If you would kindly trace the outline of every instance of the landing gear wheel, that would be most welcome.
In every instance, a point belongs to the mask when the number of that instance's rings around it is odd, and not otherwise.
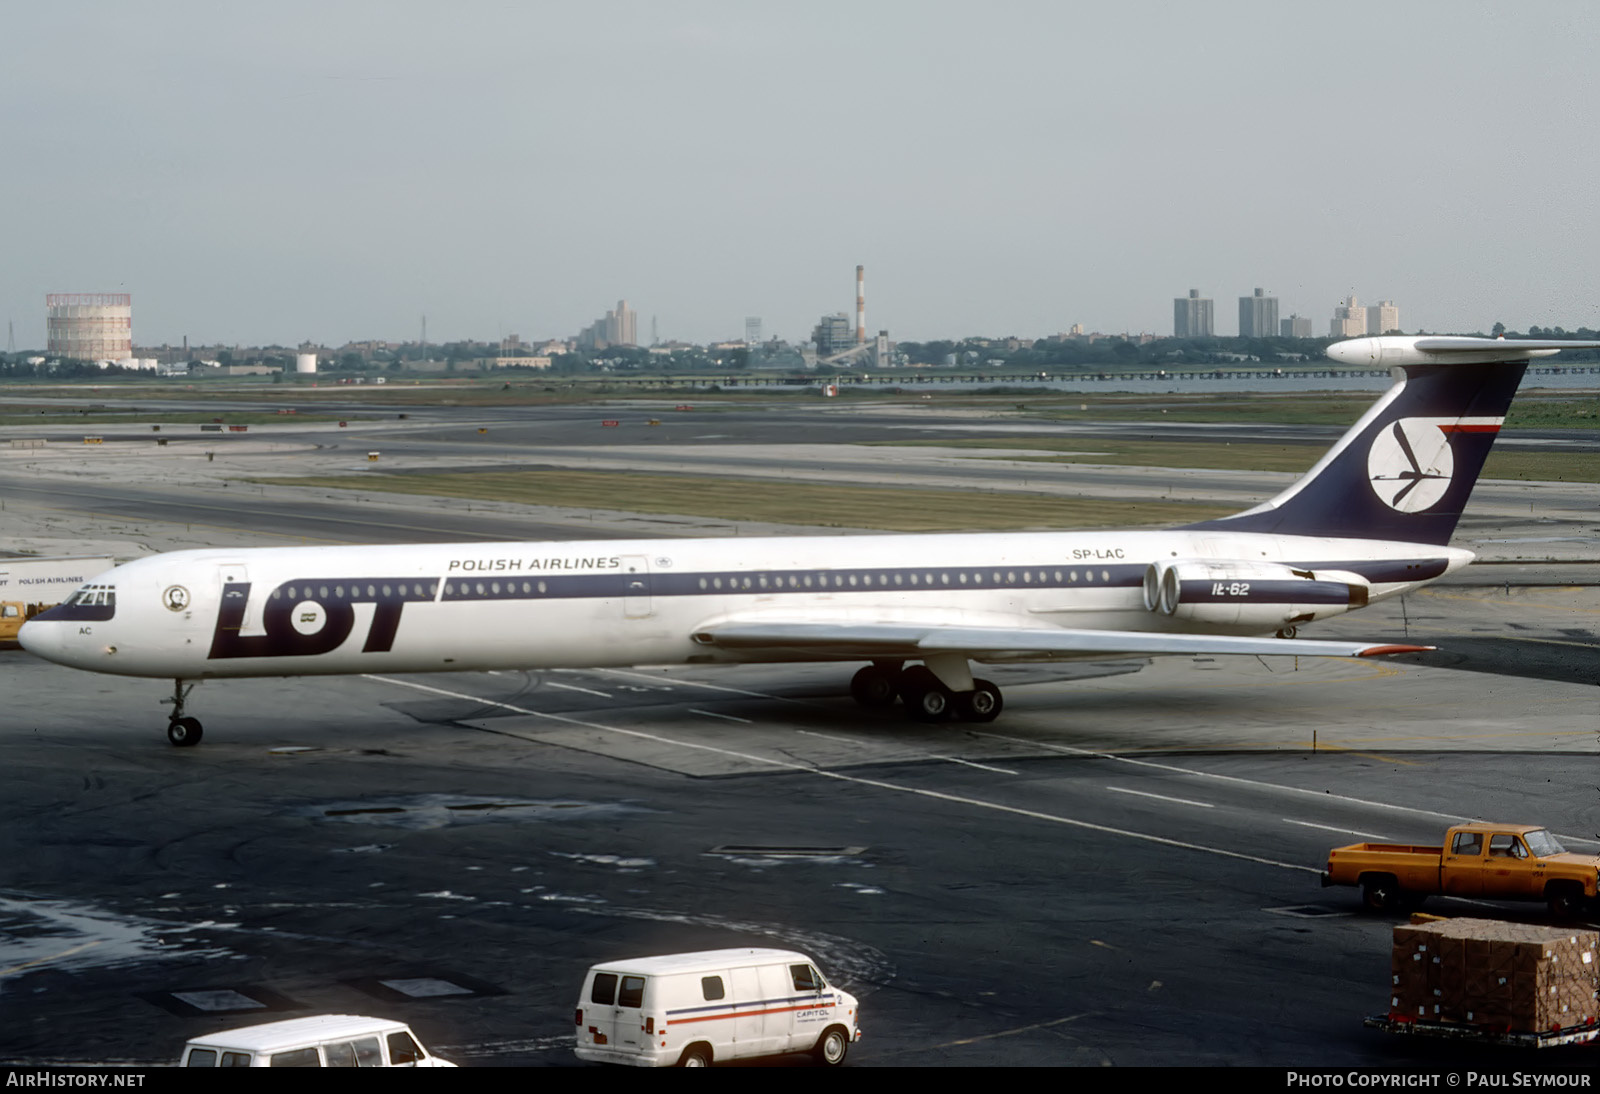
[[[930,669],[919,665],[906,670],[901,674],[900,693],[908,714],[913,720],[930,723],[942,721],[954,711],[953,695]]]
[[[198,720],[191,717],[174,718],[169,724],[167,734],[171,744],[178,747],[191,747],[199,743],[203,735],[203,729],[201,724]]]
[[[198,743],[202,736],[202,727],[198,720],[184,715],[184,708],[187,697],[194,687],[193,683],[186,684],[182,678],[175,679],[172,697],[162,702],[172,707],[167,734],[171,744],[178,747],[190,747]]]
[[[1279,629],[1276,633],[1276,637],[1280,639],[1294,639],[1297,635],[1297,627],[1290,625]]]
[[[863,668],[856,673],[851,681],[851,694],[858,704],[867,708],[880,708],[894,705],[898,693],[900,672],[889,667],[874,664]]]
[[[819,1065],[837,1067],[843,1063],[848,1051],[849,1041],[846,1031],[837,1027],[826,1030],[817,1043],[813,1051],[814,1058]]]
[[[974,680],[974,691],[954,696],[956,714],[962,721],[978,723],[987,723],[995,720],[1003,708],[1003,701],[1000,691],[996,685],[986,680]]]
[[[945,720],[953,711],[953,696],[941,686],[937,687],[908,696],[906,700],[908,711],[913,719],[921,722],[934,723]]]

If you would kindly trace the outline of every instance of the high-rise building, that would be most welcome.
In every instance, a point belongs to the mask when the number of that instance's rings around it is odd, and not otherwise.
[[[1309,338],[1313,336],[1313,323],[1310,317],[1302,317],[1297,314],[1291,314],[1291,316],[1282,320],[1280,324],[1280,336],[1287,338]]]
[[[1263,338],[1277,336],[1279,304],[1278,298],[1264,295],[1264,289],[1257,287],[1252,296],[1239,298],[1239,337]]]
[[[1335,307],[1334,314],[1330,327],[1330,337],[1341,338],[1363,337],[1367,332],[1367,319],[1366,310],[1359,305],[1356,297],[1352,295]]]
[[[637,313],[628,307],[626,300],[619,300],[615,310],[607,312],[605,321],[607,341],[613,344],[632,346],[637,345]]]
[[[762,340],[762,319],[758,315],[745,318],[745,345],[752,347],[758,346]]]
[[[47,354],[85,361],[122,360],[132,357],[131,316],[131,295],[114,293],[72,293],[68,294],[47,294]]]
[[[1399,309],[1389,300],[1385,300],[1375,305],[1369,305],[1366,309],[1366,326],[1368,334],[1381,335],[1400,331]]]
[[[628,307],[626,300],[619,300],[617,308],[606,313],[605,317],[588,326],[578,335],[577,342],[579,348],[590,350],[600,350],[612,345],[637,346],[637,314]]]
[[[1174,299],[1174,337],[1213,337],[1213,302],[1210,298],[1200,299],[1199,289],[1190,289],[1188,297]]]

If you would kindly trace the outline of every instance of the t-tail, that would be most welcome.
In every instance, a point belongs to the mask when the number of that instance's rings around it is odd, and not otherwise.
[[[1562,349],[1600,347],[1600,342],[1586,341],[1384,336],[1337,342],[1326,351],[1332,359],[1352,365],[1390,366],[1397,381],[1303,478],[1274,498],[1240,514],[1188,526],[1192,528],[1346,538],[1390,540],[1445,545],[1451,537],[1531,358],[1550,356]]]

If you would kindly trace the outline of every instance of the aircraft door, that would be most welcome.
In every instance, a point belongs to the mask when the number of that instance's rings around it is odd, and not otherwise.
[[[233,562],[224,562],[217,565],[217,585],[215,591],[219,603],[218,616],[218,630],[240,633],[259,633],[260,625],[259,612],[254,609],[247,569],[243,563]]]
[[[648,560],[645,556],[623,556],[621,560],[624,584],[624,607],[625,617],[631,619],[641,619],[652,615],[651,588]]]

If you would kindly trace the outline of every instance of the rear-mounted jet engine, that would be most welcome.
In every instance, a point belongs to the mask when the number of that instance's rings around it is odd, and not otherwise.
[[[1354,572],[1333,570],[1309,570],[1265,562],[1182,560],[1168,563],[1154,562],[1147,570],[1143,586],[1145,607],[1153,612],[1210,626],[1238,627],[1252,633],[1274,628],[1287,629],[1366,606],[1371,592],[1368,581]]]

